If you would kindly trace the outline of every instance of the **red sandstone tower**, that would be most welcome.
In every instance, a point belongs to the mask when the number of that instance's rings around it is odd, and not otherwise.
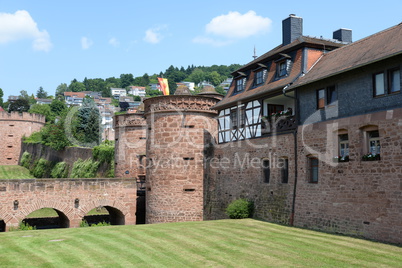
[[[210,109],[223,97],[212,90],[208,89],[200,95],[192,95],[186,87],[179,87],[174,95],[163,96],[151,98],[144,101],[147,126],[147,140],[146,144],[147,158],[146,193],[146,223],[153,223],[187,221],[198,221],[203,220],[204,194],[204,189],[203,185],[207,170],[205,163],[212,156],[211,145],[217,130],[216,111]]]
[[[0,165],[16,165],[18,164],[21,148],[21,138],[24,136],[30,136],[34,132],[39,131],[45,124],[45,116],[37,114],[21,113],[15,112],[11,113],[1,112],[0,117]]]

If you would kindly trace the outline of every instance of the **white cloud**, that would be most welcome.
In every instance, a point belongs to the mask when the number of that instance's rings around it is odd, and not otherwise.
[[[238,12],[230,12],[226,15],[221,15],[214,18],[206,25],[206,30],[207,34],[212,34],[229,38],[246,38],[250,36],[256,35],[260,33],[264,33],[270,30],[272,22],[269,18],[265,18],[257,15],[256,12],[251,10],[243,15]]]
[[[149,43],[156,44],[160,42],[163,38],[164,36],[160,32],[166,28],[166,26],[160,26],[160,27],[148,29],[145,33],[145,36],[143,40]]]
[[[81,43],[82,49],[87,50],[85,49],[89,49],[93,44],[93,41],[90,39],[86,37],[82,37],[81,39]]]
[[[24,10],[18,10],[14,14],[6,13],[0,13],[0,43],[4,44],[15,41],[26,39],[33,39],[33,49],[40,51],[49,51],[53,46],[50,40],[50,36],[46,30],[39,31],[37,24],[32,18],[28,12]]]
[[[115,47],[117,47],[121,44],[120,43],[117,39],[113,37],[113,39],[112,37],[109,41],[109,44]]]

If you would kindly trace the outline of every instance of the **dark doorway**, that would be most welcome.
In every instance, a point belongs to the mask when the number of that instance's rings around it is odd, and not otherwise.
[[[51,208],[43,208],[33,212],[26,216],[26,218],[22,220],[22,223],[27,224],[38,229],[44,229],[65,228],[69,228],[70,224],[69,220],[66,215],[62,212],[58,210]]]

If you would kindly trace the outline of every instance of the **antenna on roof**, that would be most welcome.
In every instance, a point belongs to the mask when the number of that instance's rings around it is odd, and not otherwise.
[[[256,49],[254,45],[254,53],[253,58],[256,59],[257,57],[256,53]]]

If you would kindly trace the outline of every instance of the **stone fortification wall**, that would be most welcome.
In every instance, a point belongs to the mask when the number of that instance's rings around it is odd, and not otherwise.
[[[211,141],[211,137],[215,136],[217,131],[216,112],[210,109],[218,100],[213,98],[187,95],[173,95],[152,98],[145,100],[145,115],[147,122],[147,164],[146,199],[146,223],[152,223],[186,221],[196,221],[203,220],[204,194],[205,160],[208,156],[207,149]]]
[[[291,213],[295,173],[294,157],[294,137],[293,133],[289,133],[280,135],[216,145],[214,152],[214,161],[209,163],[210,169],[208,178],[206,182],[208,196],[206,201],[207,205],[206,210],[206,218],[211,220],[216,219],[227,218],[225,210],[229,203],[240,198],[244,198],[254,202],[254,217],[274,222],[285,224],[289,224]],[[288,181],[282,181],[282,175],[283,159],[287,159],[288,165]],[[269,182],[265,179],[263,167],[269,164]]]
[[[5,223],[7,229],[18,226],[19,222],[32,212],[42,208],[52,208],[56,210],[62,222],[62,227],[78,227],[84,216],[91,210],[100,206],[104,207],[108,210],[111,217],[111,223],[117,225],[128,224],[136,224],[136,182],[132,180],[121,179],[27,179],[25,180],[0,180],[0,217]]]
[[[137,178],[145,175],[146,135],[146,122],[143,113],[139,114],[126,114],[114,116],[115,142],[115,177],[122,178]]]
[[[299,159],[299,177],[297,188],[295,225],[307,228],[352,235],[356,235],[378,240],[397,243],[402,243],[402,126],[402,109],[391,110],[323,122],[299,127]],[[381,159],[377,161],[362,161],[363,154],[367,153],[368,143],[365,137],[365,131],[378,129],[381,148]],[[350,162],[333,163],[333,157],[337,155],[337,145],[338,133],[347,133],[349,138]],[[308,159],[311,155],[319,157],[318,174],[318,183],[309,183],[309,166]]]
[[[44,126],[45,122],[45,117],[37,114],[23,113],[11,112],[13,113],[1,112],[0,113],[0,165],[17,165],[19,159],[21,148],[21,138],[24,136],[30,136],[34,132],[38,131]]]

